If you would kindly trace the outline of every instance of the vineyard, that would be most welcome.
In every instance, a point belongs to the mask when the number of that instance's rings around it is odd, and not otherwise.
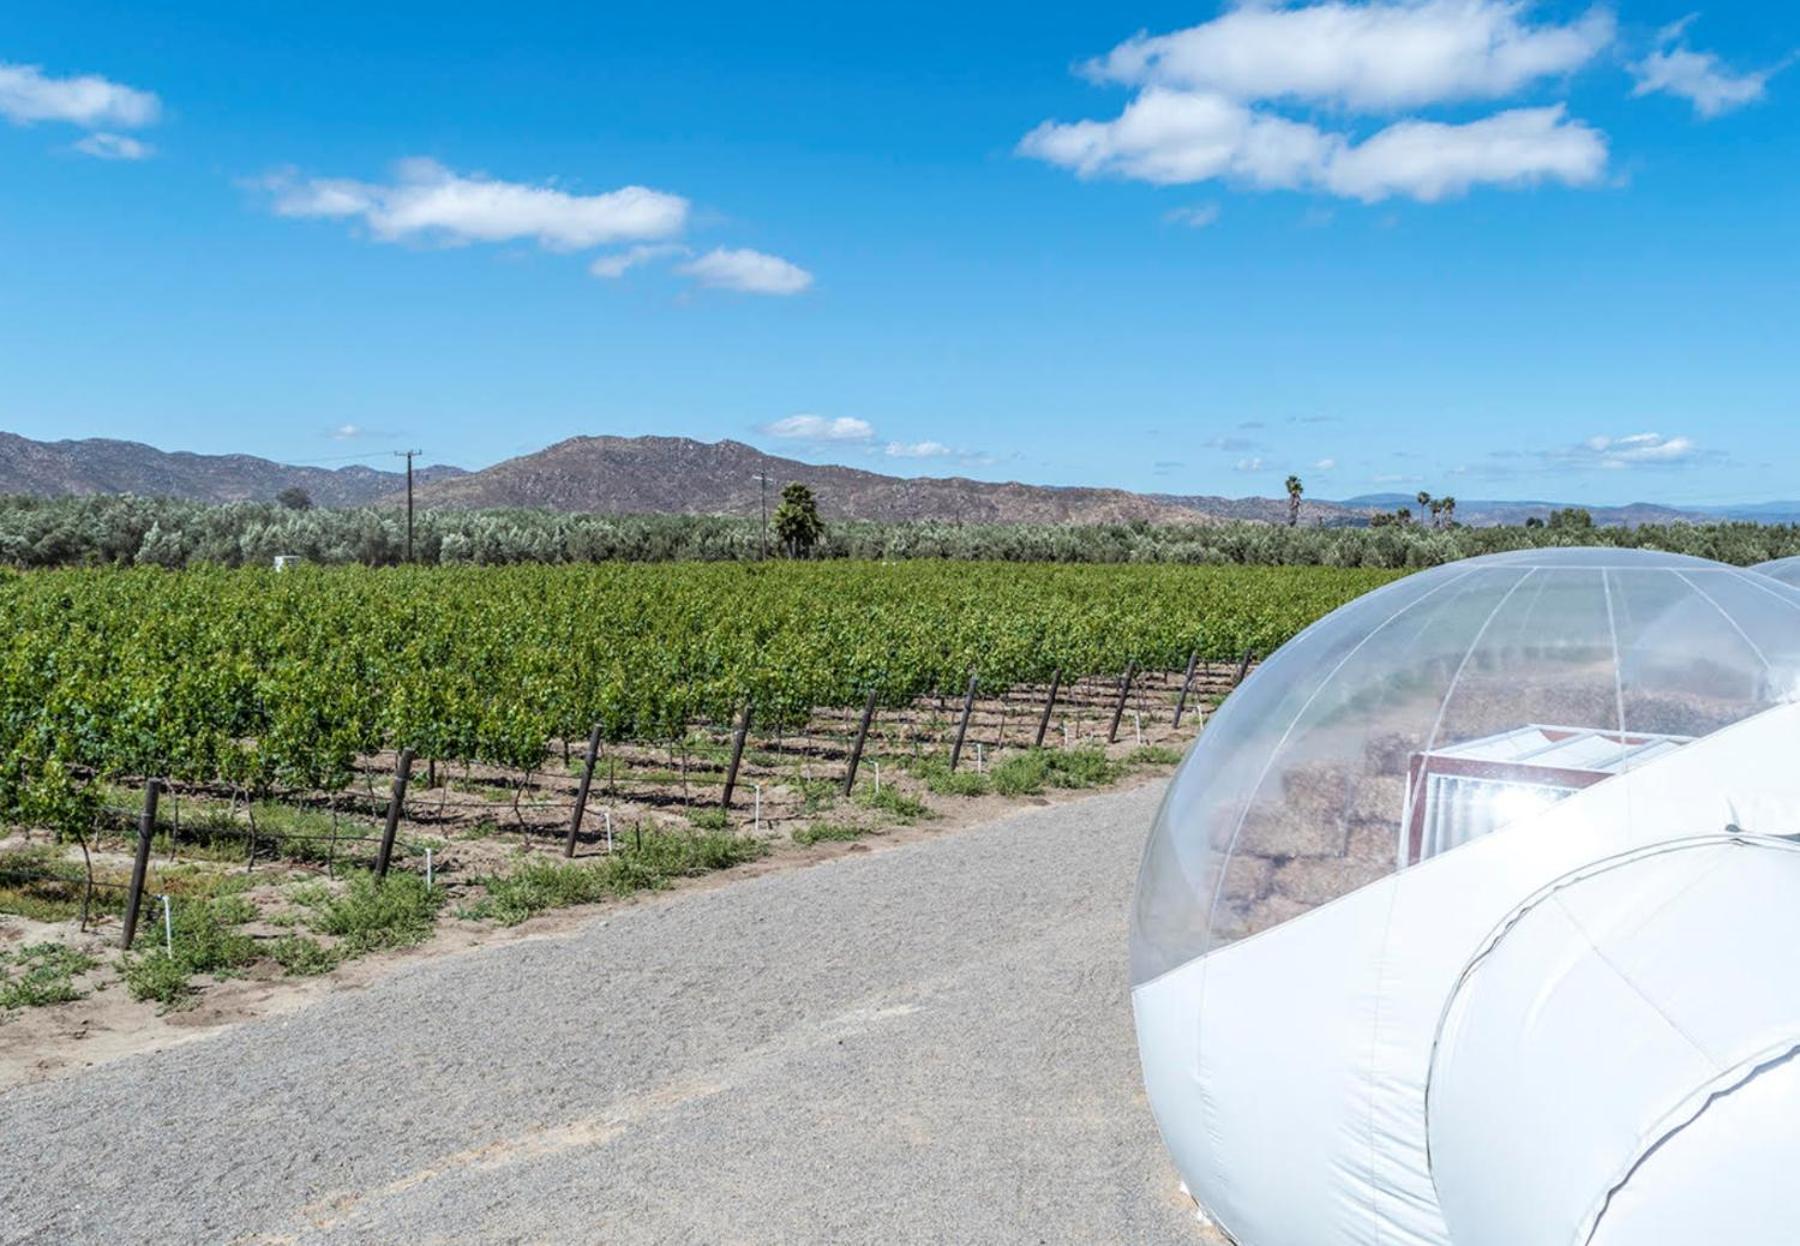
[[[124,918],[126,894],[175,896],[156,960],[134,959],[134,992],[169,1002],[213,962],[182,957],[180,937],[248,959],[272,955],[292,972],[318,972],[344,957],[427,934],[449,886],[471,914],[504,920],[745,860],[778,845],[812,848],[928,818],[991,816],[999,801],[1109,782],[1135,767],[1170,764],[1249,660],[1393,573],[1311,567],[1037,566],[912,562],[395,569],[50,570],[0,578],[0,823],[0,911],[48,920]],[[358,930],[339,909],[360,905],[405,929]],[[366,870],[387,871],[384,824],[401,874],[382,898]],[[157,846],[144,883],[131,882],[132,850]]]

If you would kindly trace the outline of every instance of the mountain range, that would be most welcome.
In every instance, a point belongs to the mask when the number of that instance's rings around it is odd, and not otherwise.
[[[1150,522],[1287,521],[1288,501],[1282,498],[1137,493],[1120,489],[999,483],[959,477],[898,477],[841,465],[815,464],[769,454],[743,443],[660,436],[577,436],[472,473],[452,466],[423,467],[415,473],[415,499],[423,507],[471,508],[524,507],[583,512],[758,515],[765,504],[774,507],[781,486],[796,480],[813,489],[825,518],[1055,524]],[[177,497],[207,502],[266,501],[292,486],[303,489],[316,504],[334,508],[403,502],[405,473],[357,464],[335,467],[283,464],[252,456],[168,452],[135,442],[101,439],[42,442],[0,431],[0,494],[48,497],[101,494]],[[1624,524],[1741,519],[1762,522],[1800,522],[1800,502],[1774,502],[1736,507],[1674,508],[1647,503],[1588,508],[1598,524]],[[1301,522],[1331,526],[1362,525],[1371,514],[1417,504],[1410,494],[1370,494],[1337,501],[1303,500]],[[1464,499],[1455,508],[1458,521],[1475,525],[1519,523],[1570,503]]]
[[[208,502],[269,501],[287,487],[303,488],[316,505],[335,507],[366,505],[404,488],[405,472],[383,471],[359,463],[335,468],[287,465],[248,455],[212,455],[164,451],[132,441],[96,439],[41,442],[0,431],[0,494],[46,497],[103,494],[173,497]],[[458,467],[439,466],[419,469],[414,480],[436,481],[466,474]]]

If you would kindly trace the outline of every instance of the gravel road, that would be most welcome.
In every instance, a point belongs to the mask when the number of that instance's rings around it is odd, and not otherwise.
[[[643,902],[559,934],[416,963],[294,1013],[0,1096],[0,1243],[862,1242],[1199,1243],[1202,1239],[1178,1196],[1137,1079],[1125,978],[1124,914],[1137,856],[1162,786],[1152,783],[916,843]]]

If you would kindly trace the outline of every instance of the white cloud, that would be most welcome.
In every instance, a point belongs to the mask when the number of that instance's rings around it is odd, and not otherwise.
[[[63,122],[94,129],[102,127],[137,128],[154,124],[161,115],[161,103],[155,94],[126,86],[96,75],[57,78],[46,76],[38,65],[0,63],[0,115],[19,126],[48,121]]]
[[[1081,177],[1112,175],[1166,185],[1222,179],[1261,189],[1310,189],[1371,202],[1402,194],[1429,203],[1482,184],[1516,186],[1551,180],[1586,186],[1602,177],[1608,156],[1604,136],[1584,124],[1566,119],[1562,106],[1512,110],[1462,125],[1409,119],[1392,124],[1360,143],[1305,123],[1254,111],[1226,97],[1148,88],[1112,122],[1044,123],[1021,140],[1021,152],[1072,169]]]
[[[940,442],[929,440],[912,443],[889,442],[884,451],[887,456],[902,458],[930,458],[949,457],[957,454],[952,448]]]
[[[397,163],[393,182],[383,185],[347,179],[297,179],[287,172],[265,179],[264,186],[275,193],[274,211],[288,217],[355,218],[363,220],[377,239],[391,242],[418,239],[457,243],[532,240],[550,250],[576,250],[619,242],[668,238],[681,232],[688,220],[689,202],[683,197],[635,185],[589,196],[574,194],[549,186],[507,182],[479,174],[461,175],[430,159],[414,158]]]
[[[631,269],[669,255],[686,253],[687,248],[674,244],[639,244],[622,251],[597,257],[589,266],[590,273],[595,276],[608,279],[618,279]]]
[[[1174,208],[1164,214],[1164,220],[1169,223],[1180,224],[1197,229],[1207,227],[1217,222],[1221,214],[1221,209],[1215,203]]]
[[[1113,120],[1046,121],[1025,135],[1017,150],[1085,177],[1113,176],[1169,186],[1218,180],[1250,189],[1306,191],[1371,202],[1397,196],[1432,202],[1482,186],[1520,187],[1551,181],[1586,187],[1602,180],[1608,157],[1605,135],[1568,115],[1561,104],[1508,109],[1474,120],[1445,121],[1406,116],[1364,127],[1352,118],[1475,99],[1500,99],[1583,68],[1616,40],[1616,24],[1609,10],[1597,7],[1567,24],[1531,21],[1525,0],[1327,0],[1316,5],[1247,0],[1212,21],[1167,35],[1139,34],[1083,68],[1091,78],[1127,84],[1137,92]],[[1208,224],[1216,214],[1195,208],[1191,224]],[[1295,117],[1276,110],[1283,104],[1311,110]]]
[[[1667,438],[1655,433],[1641,433],[1622,437],[1594,436],[1557,456],[1575,465],[1598,467],[1611,470],[1640,466],[1674,465],[1694,460],[1700,452],[1696,443],[1689,437],[1681,436]]]
[[[1504,98],[1543,78],[1567,74],[1587,64],[1615,39],[1615,22],[1609,11],[1597,7],[1569,25],[1532,24],[1525,19],[1528,5],[1512,0],[1384,0],[1360,5],[1333,0],[1321,4],[1244,3],[1210,22],[1161,36],[1141,33],[1083,67],[1090,77],[1138,86],[1157,86],[1217,94],[1240,100],[1289,100],[1331,104],[1362,111],[1387,111],[1452,100]]]
[[[768,436],[784,439],[829,442],[865,442],[874,439],[875,430],[868,421],[852,417],[829,418],[813,414],[794,414],[761,426],[760,431]]]
[[[330,435],[334,440],[350,440],[355,439],[363,435],[364,430],[354,423],[344,423],[332,429]]]
[[[1398,194],[1429,203],[1465,192],[1475,185],[1520,186],[1555,180],[1573,186],[1591,185],[1603,177],[1608,152],[1604,135],[1582,123],[1566,119],[1563,105],[1548,107],[1510,110],[1478,121],[1458,125],[1416,120],[1398,122],[1359,144],[1341,149],[1323,172],[1323,184],[1334,193],[1371,203]]]
[[[1714,53],[1693,51],[1684,44],[1685,31],[1695,18],[1691,16],[1662,29],[1655,49],[1630,68],[1636,81],[1633,96],[1664,93],[1688,100],[1701,117],[1710,118],[1763,99],[1768,80],[1790,62],[1785,61],[1769,69],[1735,74]]]
[[[1266,464],[1264,459],[1260,457],[1242,458],[1234,464],[1234,470],[1241,472],[1259,472],[1265,470]]]
[[[1334,458],[1327,457],[1316,461],[1313,465],[1314,469],[1320,471],[1328,472],[1336,469],[1337,463]]]
[[[97,132],[85,136],[73,144],[73,150],[101,159],[134,161],[148,158],[155,149],[140,140],[107,132]]]
[[[814,277],[808,271],[782,258],[748,249],[736,249],[719,247],[682,265],[678,270],[694,278],[703,286],[749,293],[786,296],[801,293],[811,286]]]

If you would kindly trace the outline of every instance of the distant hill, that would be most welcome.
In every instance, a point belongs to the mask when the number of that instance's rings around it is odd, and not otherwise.
[[[290,485],[304,488],[317,506],[341,507],[365,505],[404,487],[404,472],[385,471],[358,464],[333,469],[286,465],[247,455],[211,455],[163,451],[141,443],[104,439],[41,442],[0,431],[0,493],[51,497],[97,494],[130,494],[214,502],[269,501]],[[464,474],[459,467],[427,467],[415,472],[415,482],[441,480]]]
[[[1457,522],[1476,527],[1523,524],[1528,518],[1546,518],[1552,510],[1579,507],[1589,511],[1596,524],[1604,526],[1631,526],[1683,522],[1711,522],[1721,518],[1736,518],[1724,508],[1712,513],[1698,508],[1682,509],[1642,502],[1616,506],[1598,506],[1581,503],[1520,500],[1458,499],[1455,512]],[[1416,513],[1419,509],[1415,494],[1386,493],[1365,495],[1347,499],[1340,504],[1347,507],[1389,511],[1401,506],[1408,506]],[[1766,518],[1763,522],[1784,522]]]
[[[759,475],[768,477],[768,505],[773,511],[781,486],[797,480],[815,491],[824,518],[1050,524],[1213,522],[1215,517],[1165,501],[1116,489],[995,483],[956,477],[901,478],[843,466],[812,464],[771,455],[731,439],[709,444],[683,437],[574,437],[545,449],[454,479],[439,481],[416,494],[421,505],[458,508],[531,507],[587,512],[757,515],[763,502]]]
[[[579,436],[472,473],[449,465],[421,468],[416,476],[416,498],[421,506],[463,509],[513,507],[595,513],[757,515],[763,501],[759,475],[768,477],[768,504],[773,510],[782,484],[798,480],[813,489],[826,519],[1038,524],[1288,522],[1287,498],[1138,493],[1119,489],[999,483],[959,477],[899,477],[847,466],[815,464],[769,454],[737,441],[704,442],[682,437]],[[166,452],[140,443],[102,439],[41,442],[0,431],[0,493],[49,497],[125,493],[212,502],[269,501],[288,486],[300,486],[321,507],[349,507],[404,500],[404,472],[358,464],[335,468],[283,464],[251,456]],[[1601,525],[1737,520],[1800,524],[1800,501],[1730,506],[1675,508],[1648,503],[1585,507]],[[1373,514],[1416,504],[1413,494],[1379,493],[1339,500],[1303,499],[1300,523],[1332,527],[1361,525]],[[1455,518],[1468,526],[1516,524],[1580,502],[1459,499]]]

